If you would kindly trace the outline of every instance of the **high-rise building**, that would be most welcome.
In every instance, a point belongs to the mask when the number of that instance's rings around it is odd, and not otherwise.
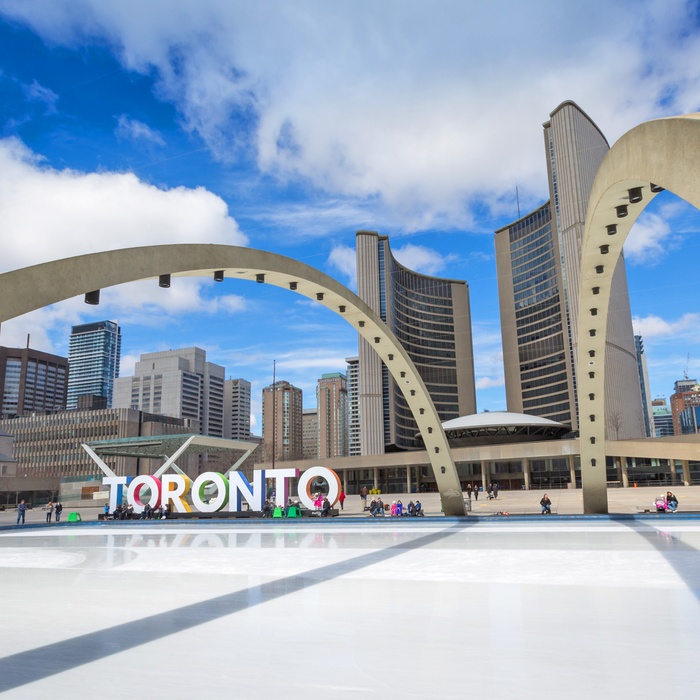
[[[186,419],[191,430],[211,437],[223,437],[224,425],[224,386],[225,368],[206,361],[206,351],[195,347],[184,349],[142,354],[135,366],[134,376],[120,378],[115,381],[114,407],[137,409],[152,413]]]
[[[105,397],[108,406],[112,406],[114,382],[119,375],[121,340],[120,328],[115,321],[102,321],[73,326],[70,338],[68,359],[69,369],[66,407],[70,409],[78,408],[78,396],[85,395]]]
[[[673,417],[665,398],[652,399],[652,413],[654,425],[654,437],[663,437],[674,435],[673,424]]]
[[[678,435],[683,435],[680,419],[680,414],[686,409],[690,407],[700,405],[700,388],[696,379],[686,379],[676,381],[674,385],[674,393],[669,397],[670,405],[673,421],[673,434]]]
[[[318,413],[318,409],[314,408],[303,409],[302,422],[303,459],[315,459],[319,457],[319,436]]]
[[[700,433],[700,405],[690,405],[679,414],[679,421],[682,435]]]
[[[349,420],[348,433],[349,447],[348,445],[349,456],[358,456],[362,454],[361,449],[361,436],[359,402],[359,357],[346,358],[347,368],[346,372],[347,380],[347,387],[349,410]]]
[[[262,412],[264,452],[266,461],[285,461],[303,459],[303,431],[302,427],[303,403],[303,395],[302,390],[283,380],[275,383],[263,389],[263,398]]]
[[[573,102],[564,102],[550,116],[550,120],[543,125],[551,200],[495,233],[495,240],[507,405],[509,411],[545,417],[578,428],[577,364],[578,304],[580,256],[588,202],[595,175],[609,147],[605,137],[585,113]],[[641,437],[646,434],[624,260],[621,255],[614,274],[607,327],[606,364],[606,428],[611,438]],[[581,368],[587,368],[589,358],[581,358]]]
[[[476,412],[476,400],[468,286],[465,282],[422,275],[403,266],[392,255],[387,236],[368,231],[359,231],[356,238],[358,294],[388,325],[414,363],[434,403],[441,420],[445,421]],[[418,427],[402,393],[373,349],[364,339],[359,339],[359,408],[361,428],[362,454],[369,455],[397,449],[419,449],[422,445],[416,438]]]
[[[653,419],[650,392],[646,355],[644,351],[643,339],[641,335],[634,335],[638,372],[642,397],[642,406],[646,433],[646,437],[654,437],[654,432]]]
[[[37,412],[64,410],[66,406],[66,399],[68,372],[68,359],[28,348],[19,349],[15,348],[0,347],[0,397],[1,401],[0,418],[10,418]]]
[[[224,438],[238,440],[248,440],[251,436],[251,383],[244,379],[229,379],[224,381]]]
[[[337,372],[325,374],[318,380],[316,391],[318,414],[318,438],[319,450],[318,454],[319,458],[348,456],[349,452],[348,442],[349,438],[348,429],[348,396],[346,375]]]

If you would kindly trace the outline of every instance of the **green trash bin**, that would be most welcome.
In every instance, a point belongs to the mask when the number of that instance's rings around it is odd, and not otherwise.
[[[282,508],[278,506],[275,506],[273,514],[273,518],[280,518],[284,517],[284,513]]]
[[[82,520],[80,514],[76,512],[69,512],[67,521],[70,522],[82,522]]]
[[[289,518],[300,518],[301,516],[301,512],[298,506],[289,506],[287,514],[288,519]]]

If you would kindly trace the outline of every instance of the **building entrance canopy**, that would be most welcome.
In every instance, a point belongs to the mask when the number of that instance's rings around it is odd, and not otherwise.
[[[107,476],[115,476],[114,472],[106,465],[102,458],[108,456],[117,456],[143,458],[163,458],[165,463],[153,475],[159,477],[171,468],[179,473],[183,473],[174,461],[187,454],[244,453],[228,471],[235,471],[254,450],[258,446],[256,442],[209,437],[195,434],[181,434],[150,437],[140,437],[88,442],[82,445],[85,450]]]

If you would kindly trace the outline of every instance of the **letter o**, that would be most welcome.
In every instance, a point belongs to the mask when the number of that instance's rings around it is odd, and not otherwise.
[[[133,478],[127,491],[127,503],[133,507],[135,513],[141,513],[145,505],[141,500],[141,492],[143,488],[147,486],[150,490],[150,497],[147,504],[152,508],[155,508],[161,500],[161,493],[162,485],[159,479],[151,475],[141,475]]]
[[[329,488],[328,499],[332,506],[337,502],[340,491],[341,485],[339,477],[333,470],[320,466],[315,466],[304,471],[300,476],[298,480],[298,496],[301,502],[309,509],[314,510],[315,508],[311,495],[311,483],[315,477],[322,477],[328,482]]]
[[[193,506],[199,511],[207,513],[216,512],[224,508],[228,502],[229,488],[229,482],[221,473],[215,472],[205,472],[197,477],[194,482],[191,494]],[[207,503],[204,502],[205,488],[208,483],[213,483],[216,488],[216,495]]]

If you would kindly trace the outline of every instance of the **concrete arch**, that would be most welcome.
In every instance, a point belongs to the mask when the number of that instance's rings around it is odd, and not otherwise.
[[[612,276],[630,229],[643,210],[662,189],[667,189],[700,209],[700,113],[645,122],[626,133],[610,149],[596,175],[589,202],[582,245],[579,299],[578,350],[578,391],[581,467],[584,513],[608,513],[605,456],[605,348]]]
[[[375,350],[387,366],[404,396],[415,418],[424,441],[435,476],[445,514],[453,516],[465,515],[461,486],[448,443],[435,407],[415,366],[390,329],[360,298],[334,279],[303,263],[277,254],[248,248],[220,245],[181,244],[132,248],[84,255],[32,266],[0,275],[0,323],[33,310],[88,292],[128,282],[156,278],[163,273],[178,276],[210,276],[221,269],[228,278],[260,281],[294,291],[323,305],[346,320]]]

